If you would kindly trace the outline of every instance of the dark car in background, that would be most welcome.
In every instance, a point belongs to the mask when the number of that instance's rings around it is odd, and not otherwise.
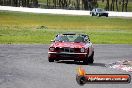
[[[104,9],[100,8],[94,8],[91,12],[90,10],[90,15],[93,16],[98,16],[99,17],[104,16],[108,17],[108,11],[107,13]]]
[[[70,60],[79,61],[83,61],[84,64],[93,63],[94,59],[93,56],[94,58],[94,49],[92,43],[90,41],[89,36],[85,34],[71,33],[62,33],[64,34],[60,34],[56,35],[55,39],[51,41],[53,42],[52,43],[49,48],[48,55],[48,61],[51,62],[62,60]]]

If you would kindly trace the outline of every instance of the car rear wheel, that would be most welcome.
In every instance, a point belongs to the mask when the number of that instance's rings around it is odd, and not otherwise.
[[[105,16],[108,17],[108,14]]]

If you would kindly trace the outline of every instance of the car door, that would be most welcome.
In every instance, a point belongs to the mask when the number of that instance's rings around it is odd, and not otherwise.
[[[95,9],[94,8],[91,12],[93,13],[90,14],[95,15]]]

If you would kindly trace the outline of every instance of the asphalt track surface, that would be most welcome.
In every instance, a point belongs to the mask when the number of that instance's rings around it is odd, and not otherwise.
[[[64,61],[49,63],[47,59],[47,53],[49,45],[0,45],[0,88],[131,88],[132,86],[132,82],[129,84],[86,84],[83,86],[78,85],[75,79],[76,75],[77,67],[81,66],[85,69],[87,73],[92,74],[130,74],[132,77],[132,73],[114,69],[109,68],[105,67],[105,64],[107,64],[115,62],[115,61],[127,59],[128,60],[132,60],[132,45],[94,45],[95,49],[95,60],[94,64],[88,65],[84,65],[81,63],[69,61]]]

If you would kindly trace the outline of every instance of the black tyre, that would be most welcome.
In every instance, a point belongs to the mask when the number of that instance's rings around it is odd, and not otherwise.
[[[87,56],[83,62],[84,65],[87,65],[89,62]]]
[[[55,61],[59,61],[59,59],[55,59]]]
[[[54,62],[54,59],[52,59],[48,58],[49,63],[50,62]]]
[[[94,51],[90,57],[89,57],[88,61],[89,63],[93,63],[94,61]]]
[[[93,16],[91,12],[90,11],[90,16]]]
[[[108,17],[108,14],[105,16]]]
[[[90,63],[92,64],[94,61],[94,51],[90,57],[86,57],[86,59],[82,62],[86,65]]]
[[[91,16],[94,16],[93,12],[92,14],[91,12]]]

